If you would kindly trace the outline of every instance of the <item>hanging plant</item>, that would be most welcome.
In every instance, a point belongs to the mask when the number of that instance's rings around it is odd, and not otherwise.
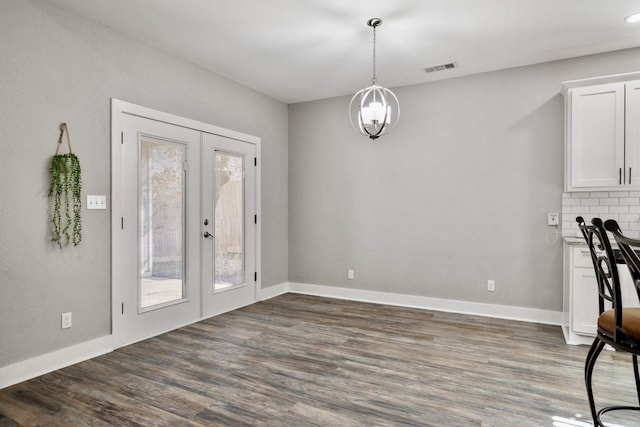
[[[75,247],[81,242],[81,169],[78,157],[72,152],[66,123],[61,123],[60,128],[60,135],[56,152],[52,159],[50,170],[51,180],[49,192],[49,196],[53,201],[53,207],[51,223],[52,231],[52,240],[62,247],[72,243]],[[65,154],[58,154],[58,150],[62,142],[62,136],[66,130],[69,153]]]

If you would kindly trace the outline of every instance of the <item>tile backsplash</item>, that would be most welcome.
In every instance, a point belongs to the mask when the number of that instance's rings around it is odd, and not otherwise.
[[[575,192],[562,194],[562,234],[568,236],[574,236],[579,232],[575,218],[581,215],[588,224],[593,217],[599,217],[603,220],[612,219],[617,221],[622,231],[632,237],[640,237],[640,191],[625,191],[604,192]]]

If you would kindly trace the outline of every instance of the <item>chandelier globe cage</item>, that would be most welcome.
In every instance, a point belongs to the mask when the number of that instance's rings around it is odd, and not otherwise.
[[[378,84],[376,76],[376,28],[382,24],[381,18],[372,18],[366,22],[373,30],[373,73],[371,85],[357,92],[352,98],[349,107],[349,116],[352,127],[358,132],[374,140],[388,133],[397,125],[400,115],[400,108],[398,99],[392,91]]]

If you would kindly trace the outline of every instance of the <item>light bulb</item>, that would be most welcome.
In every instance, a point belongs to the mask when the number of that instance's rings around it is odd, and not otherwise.
[[[626,22],[633,23],[640,22],[640,13],[636,13],[636,14],[631,15],[626,18],[625,19]]]

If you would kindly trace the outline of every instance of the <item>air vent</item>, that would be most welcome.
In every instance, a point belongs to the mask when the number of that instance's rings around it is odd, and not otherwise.
[[[457,64],[456,62],[452,62],[450,63],[443,64],[432,66],[426,67],[425,70],[428,73],[458,68]]]

